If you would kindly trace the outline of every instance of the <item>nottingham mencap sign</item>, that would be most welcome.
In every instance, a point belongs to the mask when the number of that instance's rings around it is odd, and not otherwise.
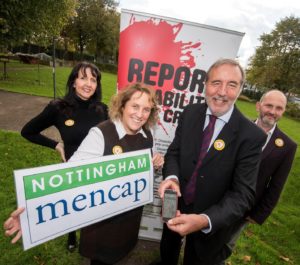
[[[42,167],[14,171],[18,202],[18,206],[25,206],[26,210],[21,216],[21,222],[23,238],[23,244],[25,250],[71,231],[78,229],[148,203],[152,202],[153,198],[153,170],[150,150],[144,150],[117,155],[105,156],[100,158],[75,162],[64,163]]]

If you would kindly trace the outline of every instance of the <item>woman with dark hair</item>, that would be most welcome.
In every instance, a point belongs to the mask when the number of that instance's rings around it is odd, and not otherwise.
[[[101,102],[102,95],[101,78],[100,72],[95,65],[87,62],[81,62],[74,67],[69,75],[66,87],[66,95],[61,99],[52,100],[41,113],[28,122],[23,128],[21,132],[22,136],[33,143],[48,147],[56,150],[60,155],[62,160],[65,162],[71,157],[88,133],[89,129],[108,118],[107,110],[107,106]],[[40,133],[51,126],[55,126],[60,134],[62,141],[60,142],[45,136]],[[69,233],[67,247],[69,251],[73,251],[76,246],[76,231]]]

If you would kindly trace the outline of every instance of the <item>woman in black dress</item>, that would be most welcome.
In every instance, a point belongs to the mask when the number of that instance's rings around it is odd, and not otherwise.
[[[62,160],[65,162],[71,157],[88,133],[89,129],[108,118],[107,107],[105,104],[101,103],[102,91],[100,80],[101,80],[101,74],[97,67],[93,64],[85,62],[81,62],[74,67],[69,76],[66,87],[66,94],[63,99],[52,100],[41,113],[28,122],[23,128],[21,132],[22,136],[31,142],[57,150],[60,155]],[[60,142],[43,135],[40,133],[51,126],[55,126],[60,134],[62,141]],[[69,233],[67,247],[69,251],[73,251],[76,246],[76,231]]]
[[[116,154],[145,149],[153,147],[154,141],[152,134],[153,129],[157,122],[158,116],[158,109],[155,91],[146,85],[138,83],[133,83],[123,89],[116,95],[112,98],[109,109],[109,115],[110,119],[92,128],[77,150],[69,161],[76,161],[94,158],[109,155]],[[143,210],[143,206],[124,212],[105,220],[83,228],[81,230],[79,251],[81,255],[90,259],[90,265],[112,265],[123,261],[134,248],[138,240],[138,234]],[[152,160],[154,168],[161,168],[164,162],[163,156],[158,153],[154,153]]]

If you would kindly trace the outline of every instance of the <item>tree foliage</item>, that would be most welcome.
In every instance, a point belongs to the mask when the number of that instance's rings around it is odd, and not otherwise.
[[[85,52],[93,55],[98,62],[109,61],[116,62],[118,49],[120,15],[116,9],[118,2],[111,0],[59,0],[55,1],[51,0],[6,0],[0,2],[0,38],[0,46],[7,47],[12,47],[25,42],[32,44],[37,44],[47,47],[52,41],[53,37],[56,37],[56,47],[60,49],[63,48],[65,52],[72,51],[78,51],[81,55]]]
[[[251,84],[267,89],[276,88],[281,90],[284,92],[291,92],[300,93],[300,18],[298,17],[291,16],[283,19],[277,23],[275,29],[269,34],[263,34],[260,38],[261,46],[257,48],[255,54],[250,60],[250,65],[247,71],[247,81]]]
[[[68,20],[70,16],[74,15],[76,0],[61,0],[57,1],[49,0],[3,0],[0,5],[0,45],[7,46],[25,42],[26,41],[42,42],[45,44],[51,40],[53,36],[57,36],[61,33],[62,28]]]
[[[76,16],[72,17],[64,30],[64,37],[73,41],[75,48],[82,54],[85,50],[95,55],[96,59],[105,55],[111,57],[115,57],[118,48],[119,26],[119,14],[116,10],[118,3],[112,0],[79,0],[79,4],[76,9]]]

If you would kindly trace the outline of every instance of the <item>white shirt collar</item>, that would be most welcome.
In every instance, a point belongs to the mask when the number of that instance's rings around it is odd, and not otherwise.
[[[124,127],[122,122],[119,120],[114,120],[116,121],[112,121],[116,127],[116,130],[120,140],[121,139],[127,134],[127,133]],[[142,134],[144,138],[147,138],[147,136],[142,127],[137,133],[141,133]]]
[[[273,127],[265,134],[267,134],[267,138],[265,143],[263,147],[262,148],[263,151],[269,142],[271,138],[276,127],[276,122]],[[255,122],[255,123],[258,127],[258,118]]]
[[[232,105],[230,109],[223,115],[216,118],[220,119],[226,123],[228,123],[229,120],[232,114],[234,107],[234,105]],[[212,115],[212,113],[210,109],[209,108],[208,106],[206,113],[206,115]]]
[[[271,129],[265,134],[269,135],[272,135],[276,127],[277,123],[275,123]],[[258,125],[258,119],[256,119],[255,124]]]

